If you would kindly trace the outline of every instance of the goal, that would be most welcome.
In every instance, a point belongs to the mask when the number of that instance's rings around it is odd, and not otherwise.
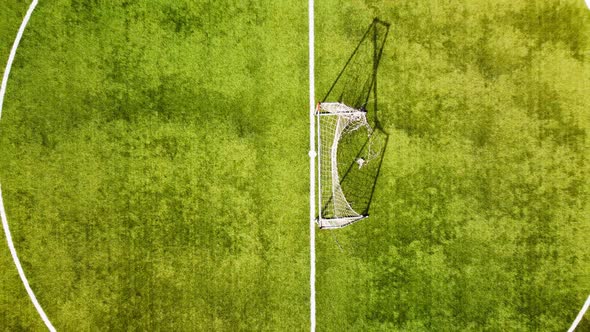
[[[316,221],[321,229],[332,229],[341,228],[367,218],[383,159],[388,137],[377,116],[377,71],[390,24],[376,19],[371,23],[323,99],[315,108],[315,121],[317,144],[317,155],[316,174],[318,179],[315,194],[318,206]]]
[[[355,163],[360,169],[370,163],[373,158],[370,149],[366,149],[366,155],[346,158],[341,158],[348,153],[339,150],[340,144],[346,140],[351,141],[355,138],[370,140],[373,130],[367,120],[367,112],[363,109],[356,109],[340,102],[326,102],[318,104],[316,111],[318,166],[318,202],[319,210],[317,222],[321,228],[340,228],[351,224],[367,217],[367,215],[355,211],[351,203],[346,197],[342,187],[340,172],[346,171],[346,164]],[[339,166],[343,164],[345,166],[342,171]]]

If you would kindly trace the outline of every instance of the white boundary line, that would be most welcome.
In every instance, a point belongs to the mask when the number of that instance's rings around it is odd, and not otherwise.
[[[310,218],[309,222],[310,240],[310,331],[314,332],[316,325],[316,310],[315,287],[315,208],[315,159],[317,154],[315,150],[315,119],[314,115],[315,111],[315,79],[314,75],[315,71],[314,60],[314,0],[309,0],[308,5],[309,53],[309,111],[310,133],[309,132],[310,146],[309,154],[310,160]]]
[[[590,306],[590,297],[589,295],[585,303],[574,321],[572,325],[568,330],[568,332],[573,332],[576,328],[579,323],[582,319],[585,313],[588,309]]]
[[[22,282],[33,304],[49,331],[54,332],[56,331],[42,308],[29,284],[22,267],[12,240],[11,232],[10,232],[5,210],[2,197],[2,192],[0,186],[0,215],[8,246],[19,275]],[[14,59],[21,39],[32,14],[38,3],[38,0],[33,0],[30,5],[28,10],[21,24],[11,50],[0,87],[0,119],[1,117],[4,99],[7,83]]]

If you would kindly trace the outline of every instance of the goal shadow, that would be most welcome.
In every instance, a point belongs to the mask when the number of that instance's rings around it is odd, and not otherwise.
[[[375,18],[365,32],[325,96],[321,102],[336,101],[367,112],[367,120],[373,131],[359,130],[341,139],[338,150],[338,166],[341,188],[346,199],[355,211],[363,215],[368,215],[382,165],[389,138],[388,132],[384,129],[379,120],[377,84],[377,74],[384,47],[389,31],[390,24]],[[324,209],[330,204],[331,198],[325,204]]]

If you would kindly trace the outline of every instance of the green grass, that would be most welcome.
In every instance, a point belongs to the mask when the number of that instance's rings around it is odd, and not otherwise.
[[[332,330],[477,331],[527,330],[566,331],[590,292],[590,258],[587,248],[590,231],[588,200],[588,106],[590,102],[589,60],[590,13],[581,2],[507,2],[494,6],[476,2],[451,1],[416,4],[377,3],[345,5],[336,16],[331,2],[317,8],[319,25],[319,78],[333,76],[335,59],[328,55],[333,45],[352,45],[363,29],[350,29],[377,16],[393,24],[379,71],[380,116],[391,136],[369,220],[337,233],[341,251],[329,233],[319,234],[319,325]]]
[[[276,8],[215,3],[198,5],[162,3],[86,6],[65,1],[39,3],[15,61],[2,121],[2,185],[16,245],[37,296],[57,328],[68,330],[103,329],[125,330],[298,329],[307,318],[307,239],[300,234],[307,229],[307,166],[300,161],[306,150],[307,118],[298,116],[297,110],[305,110],[306,81],[305,16],[305,6],[284,4]],[[10,308],[15,296],[3,292],[2,305],[7,309],[0,325],[12,329],[38,318]],[[11,292],[22,290],[7,257],[3,277],[11,280]]]
[[[0,125],[0,182],[15,244],[35,293],[57,330],[304,330],[308,328],[307,10],[305,1],[254,2],[126,1],[121,4],[62,0],[40,3],[26,31],[13,68]],[[391,135],[369,219],[342,230],[318,233],[318,330],[488,331],[515,330],[563,331],[570,325],[590,291],[588,141],[590,93],[590,13],[581,2],[506,2],[494,6],[479,2],[390,3],[383,1],[321,1],[316,6],[317,95],[322,97],[374,16],[392,23],[379,72],[379,117]],[[6,330],[35,330],[43,328],[18,278],[6,246],[0,253],[0,326]],[[1,3],[0,61],[4,62],[28,2],[12,1]]]

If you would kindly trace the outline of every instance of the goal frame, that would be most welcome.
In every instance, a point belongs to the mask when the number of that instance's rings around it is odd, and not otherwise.
[[[331,218],[322,218],[322,202],[321,161],[322,144],[321,137],[321,127],[320,118],[326,116],[339,116],[342,114],[346,114],[367,113],[367,111],[362,109],[356,109],[344,104],[336,102],[325,102],[323,103],[317,103],[315,111],[317,134],[316,132],[317,144],[316,148],[317,156],[317,162],[316,166],[317,172],[317,199],[318,213],[316,221],[320,229],[338,229],[343,228],[364,219],[368,218],[369,214],[360,214],[357,216],[351,216]],[[321,112],[320,108],[322,104],[339,104],[350,109],[344,112],[333,113],[329,112]]]

